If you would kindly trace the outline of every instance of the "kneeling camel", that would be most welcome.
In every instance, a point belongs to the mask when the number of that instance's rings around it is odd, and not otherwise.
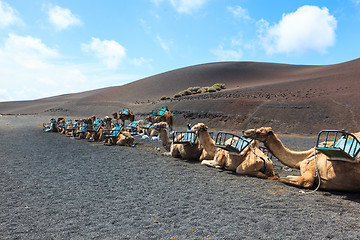
[[[172,157],[185,159],[190,160],[199,160],[203,150],[198,141],[192,144],[187,143],[181,144],[173,144],[169,139],[169,127],[167,123],[165,122],[161,122],[153,125],[154,129],[158,129],[161,141],[163,146],[168,153],[166,153],[172,156]],[[176,136],[179,137],[184,137],[182,136]]]
[[[267,178],[273,180],[278,179],[273,170],[273,164],[271,160],[259,149],[258,142],[254,141],[247,146],[240,154],[233,154],[228,151],[224,150],[220,148],[216,147],[215,142],[211,137],[207,130],[208,128],[204,123],[198,123],[191,128],[191,131],[197,134],[199,141],[201,145],[204,149],[200,160],[202,160],[201,164],[217,168],[224,168],[232,171],[236,171],[236,173],[253,176],[261,178]]]
[[[300,170],[301,176],[290,176],[278,178],[281,182],[298,187],[307,188],[313,187],[316,183],[320,185],[320,189],[327,190],[360,192],[360,164],[341,161],[330,161],[325,154],[315,151],[315,147],[304,151],[293,151],[285,147],[281,141],[274,132],[271,127],[262,127],[258,129],[250,129],[245,131],[244,135],[249,138],[256,139],[264,143],[265,146],[285,165],[291,168],[298,169]],[[359,132],[353,135],[359,136]]]

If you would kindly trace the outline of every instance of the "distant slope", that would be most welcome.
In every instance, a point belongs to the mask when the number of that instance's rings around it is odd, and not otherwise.
[[[216,128],[236,129],[264,125],[270,125],[284,132],[294,132],[313,133],[322,128],[333,128],[360,129],[358,124],[360,100],[360,59],[334,65],[312,66],[249,62],[227,62],[203,64],[174,70],[146,78],[121,86],[105,88],[81,93],[63,95],[32,101],[0,103],[0,114],[29,114],[34,113],[41,114],[70,116],[107,115],[124,107],[129,107],[141,117],[155,108],[165,105],[179,112],[176,121],[179,125],[188,122],[203,121]],[[178,92],[193,86],[210,86],[216,83],[226,83],[226,89],[213,94],[197,95],[164,101],[158,101],[163,96],[172,97]]]

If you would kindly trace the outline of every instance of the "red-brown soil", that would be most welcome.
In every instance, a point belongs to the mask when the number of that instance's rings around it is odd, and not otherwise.
[[[357,120],[360,116],[359,112],[360,102],[360,59],[334,65],[314,66],[248,62],[227,62],[206,64],[188,67],[167,72],[146,78],[121,86],[105,88],[81,93],[63,95],[31,101],[13,102],[0,103],[0,114],[34,114],[58,116],[87,116],[95,114],[103,117],[121,109],[125,107],[129,108],[137,115],[137,119],[142,119],[154,109],[159,109],[163,106],[167,106],[171,110],[176,111],[175,126],[180,127],[187,123],[206,122],[212,129],[238,131],[245,129],[263,126],[272,126],[277,132],[286,133],[315,134],[322,129],[344,129],[354,132],[359,131],[360,125]],[[219,92],[188,96],[174,99],[175,94],[189,87],[200,86],[210,86],[216,83],[226,83],[226,89]],[[164,101],[159,100],[163,95],[172,98]]]

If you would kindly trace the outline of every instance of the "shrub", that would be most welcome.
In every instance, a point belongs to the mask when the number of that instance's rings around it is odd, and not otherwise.
[[[210,87],[206,90],[209,92],[215,92],[218,90],[216,88],[212,86],[213,87]]]
[[[206,93],[208,89],[208,87],[203,87],[199,89],[198,89],[197,93]]]
[[[216,89],[218,91],[222,90],[220,89],[225,89],[225,84],[224,84],[217,83],[212,86],[212,87]]]
[[[192,92],[190,90],[186,89],[187,90],[182,91],[182,96],[192,95]]]
[[[162,100],[166,100],[169,99],[165,96],[163,96],[159,99]]]
[[[199,87],[191,87],[186,90],[188,90],[192,93],[194,94],[198,93],[196,92],[201,88]]]
[[[190,87],[187,89],[180,92],[175,95],[174,94],[174,98],[177,98],[182,96],[186,96],[194,94],[204,93],[209,92],[214,92],[222,90],[220,89],[225,89],[225,84],[224,84],[217,83],[210,87]],[[163,97],[162,96],[161,100],[165,100],[169,98]]]

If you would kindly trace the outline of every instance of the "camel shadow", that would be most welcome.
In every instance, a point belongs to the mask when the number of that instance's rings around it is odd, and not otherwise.
[[[334,195],[339,196],[344,198],[344,200],[352,201],[353,202],[360,203],[360,193],[353,193],[337,191],[331,191],[324,193],[325,196],[329,196]]]
[[[179,158],[180,160],[190,164],[201,164],[201,161],[197,160],[192,160]]]

